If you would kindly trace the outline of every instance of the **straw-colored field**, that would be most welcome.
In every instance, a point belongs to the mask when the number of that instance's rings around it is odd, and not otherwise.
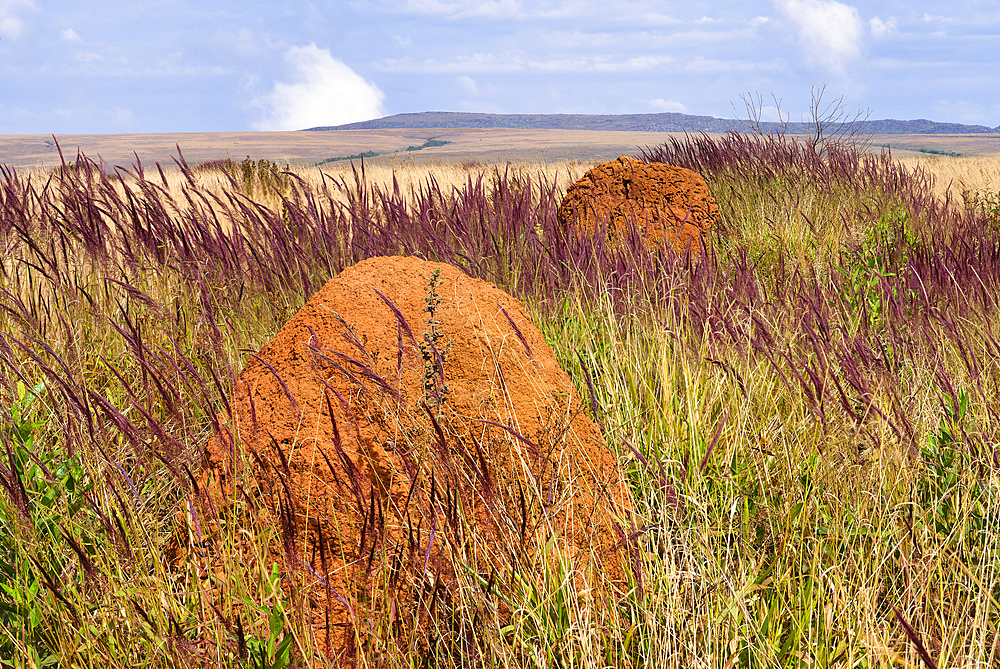
[[[435,129],[217,133],[186,133],[40,136],[0,136],[0,163],[20,167],[52,167],[59,163],[56,139],[68,161],[74,158],[78,149],[93,159],[101,158],[107,166],[132,165],[136,154],[145,164],[173,165],[178,146],[191,164],[220,159],[262,158],[299,165],[308,165],[365,153],[369,163],[384,163],[404,169],[408,164],[473,163],[547,163],[569,161],[603,161],[637,153],[640,148],[659,145],[677,133],[445,128]],[[896,135],[871,137],[873,147],[888,146],[899,156],[927,156],[956,153],[965,156],[1000,155],[1000,135]],[[443,143],[427,147],[428,139]]]
[[[394,179],[404,193],[423,185],[430,176],[444,189],[461,188],[471,179],[494,170],[525,176],[538,177],[561,192],[604,158],[510,162],[504,161],[481,162],[470,160],[457,161],[441,160],[368,160],[363,164],[367,183],[391,187]],[[909,169],[924,170],[933,177],[935,194],[942,198],[949,196],[961,203],[964,194],[985,193],[1000,193],[1000,154],[956,157],[913,153],[907,153],[898,158],[899,163]],[[353,182],[362,161],[341,161],[320,165],[288,164],[275,159],[275,165],[289,169],[311,186],[316,187],[324,180]],[[218,171],[196,172],[199,183],[212,190],[226,186],[227,179]],[[177,167],[172,163],[164,168],[170,179],[170,192],[179,196],[182,184]],[[272,193],[260,192],[255,196],[273,205],[277,199]]]
[[[949,192],[960,201],[963,192],[987,191],[1000,193],[1000,153],[993,155],[956,157],[910,153],[899,158],[899,162],[908,168],[925,170],[933,176],[937,195],[943,197]],[[469,178],[469,165],[456,162],[413,163],[409,162],[395,163],[380,161],[368,164],[366,169],[369,179],[376,183],[390,184],[394,176],[405,191],[432,175],[442,186],[461,186]],[[524,162],[509,165],[511,171],[527,174],[540,174],[564,189],[601,159],[564,161]],[[351,178],[353,167],[348,162],[314,168],[297,168],[296,173],[314,180],[321,171],[335,178]],[[509,166],[497,162],[496,167],[503,169]]]
[[[94,160],[99,156],[107,166],[127,166],[135,162],[134,152],[146,164],[157,162],[172,166],[178,144],[186,160],[192,164],[218,159],[242,160],[247,156],[300,165],[308,165],[366,154],[366,162],[383,162],[396,166],[418,163],[539,163],[578,160],[608,160],[624,154],[634,154],[640,147],[661,144],[670,134],[664,133],[545,130],[418,129],[369,131],[360,130],[240,133],[186,133],[139,135],[69,135],[56,137],[66,160],[72,160],[79,149]],[[52,167],[60,161],[53,137],[43,136],[0,136],[0,163],[24,167]],[[441,143],[425,147],[431,139]]]
[[[947,192],[961,200],[963,192],[987,191],[995,193],[1000,192],[1000,154],[996,155],[951,157],[932,155],[910,155],[900,158],[900,162],[907,166],[925,169],[934,175],[936,193],[943,197]]]

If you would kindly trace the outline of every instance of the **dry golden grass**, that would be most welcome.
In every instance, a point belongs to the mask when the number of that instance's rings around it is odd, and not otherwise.
[[[461,162],[419,163],[402,160],[365,165],[365,174],[370,184],[390,185],[395,177],[402,192],[408,192],[433,178],[444,191],[461,186],[483,174],[489,176],[497,171],[536,176],[542,176],[546,182],[554,184],[563,191],[596,163],[575,160],[547,162],[483,163],[472,161]],[[294,171],[309,181],[318,182],[325,175],[336,180],[344,179],[349,182],[353,180],[353,170],[359,166],[346,163],[337,163],[313,168],[299,168]]]
[[[391,191],[394,179],[403,195],[409,194],[433,181],[445,194],[480,178],[489,179],[496,173],[529,176],[554,186],[560,195],[596,163],[573,160],[548,162],[482,163],[472,161],[458,162],[420,163],[408,160],[367,162],[363,166],[366,184]],[[304,186],[314,192],[320,192],[324,181],[329,184],[344,183],[352,187],[355,182],[355,174],[361,175],[362,163],[338,162],[320,166],[293,166],[279,165],[302,180]],[[219,197],[232,190],[227,175],[220,170],[195,170],[194,176],[198,187]],[[185,181],[179,169],[175,167],[164,171],[167,178],[168,192],[175,202],[184,203],[182,194]],[[280,207],[280,194],[272,188],[256,188],[252,194],[252,200],[270,207]],[[346,201],[346,194],[342,189],[331,188],[327,191],[340,201]]]
[[[372,184],[391,185],[394,175],[402,191],[406,192],[432,178],[445,190],[463,185],[470,176],[507,169],[514,173],[541,175],[562,192],[600,161],[563,160],[555,161],[489,162],[464,161],[417,162],[403,158],[399,160],[367,162],[365,168],[367,179]],[[922,155],[906,155],[897,160],[908,168],[926,170],[933,176],[936,195],[943,197],[950,191],[953,198],[960,202],[964,191],[1000,193],[1000,154],[981,156],[964,156]],[[321,180],[321,173],[331,178],[352,180],[354,166],[347,161],[316,167],[292,167],[293,171],[313,185]]]
[[[553,185],[560,194],[598,162],[573,159],[552,161],[526,160],[516,162],[464,160],[416,160],[412,153],[398,157],[361,161],[341,161],[318,165],[288,164],[278,160],[273,164],[291,172],[315,193],[321,191],[322,182],[354,184],[356,171],[360,172],[363,166],[365,180],[368,185],[391,189],[394,178],[404,196],[434,181],[445,193],[463,186],[469,181],[505,172],[542,178],[544,182]],[[956,157],[943,155],[911,154],[897,158],[907,168],[924,170],[932,176],[935,194],[942,199],[949,195],[955,203],[963,203],[963,194],[1000,194],[1000,154]],[[224,199],[224,193],[231,192],[228,177],[220,170],[203,170],[195,168],[194,176],[199,188]],[[182,193],[185,180],[177,166],[164,166],[168,193],[174,202],[181,204],[185,201]],[[268,207],[280,207],[280,194],[270,187],[257,188],[250,195],[253,200]],[[334,187],[326,191],[342,202],[345,197],[343,190]],[[21,171],[37,173],[37,178],[43,178],[49,171],[41,168],[30,168]]]
[[[561,193],[588,170],[605,158],[583,159],[523,159],[525,138],[518,137],[512,140],[511,150],[520,153],[522,160],[484,159],[485,154],[473,151],[464,160],[455,154],[438,158],[412,153],[401,153],[363,161],[367,184],[392,187],[394,177],[405,195],[432,179],[446,192],[482,175],[489,176],[497,171],[536,176],[541,176]],[[907,168],[927,170],[933,178],[935,194],[942,198],[950,195],[955,202],[963,202],[963,193],[1000,193],[1000,154],[955,156],[907,153],[897,160]],[[324,180],[354,182],[354,171],[361,168],[361,161],[340,161],[317,165],[289,163],[283,158],[275,158],[273,163],[292,172],[310,187],[315,188]],[[199,186],[219,195],[228,187],[228,180],[220,170],[196,171],[196,180]],[[168,163],[163,165],[170,195],[181,203],[183,179],[176,165]],[[253,193],[253,199],[269,206],[280,204],[278,194],[266,190]],[[48,168],[21,167],[21,173],[37,173],[37,178],[45,178]],[[560,151],[552,150],[550,155],[559,155]]]
[[[949,194],[960,203],[964,192],[986,192],[995,193],[1000,192],[1000,155],[954,157],[935,155],[916,155],[901,158],[899,162],[908,167],[926,169],[934,178],[935,193],[941,198]]]

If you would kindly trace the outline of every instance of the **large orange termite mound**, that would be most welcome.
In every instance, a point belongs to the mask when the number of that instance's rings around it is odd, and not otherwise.
[[[365,617],[380,616],[391,623],[381,629],[418,629],[427,615],[427,598],[443,606],[458,581],[503,587],[491,574],[538,566],[536,546],[554,538],[576,569],[615,581],[623,578],[615,519],[627,518],[633,503],[615,460],[586,414],[569,378],[518,301],[491,284],[469,277],[451,266],[407,257],[378,257],[344,270],[311,298],[264,349],[250,359],[239,378],[233,403],[242,471],[228,460],[230,451],[213,440],[206,453],[209,470],[230,478],[256,476],[273,495],[270,508],[283,525],[291,563],[312,577],[317,625],[331,655],[351,654],[356,625],[372,629]]]
[[[718,206],[702,176],[688,169],[660,163],[645,163],[633,158],[623,156],[614,161],[597,165],[569,188],[558,210],[558,217],[562,225],[594,231],[606,225],[610,237],[622,237],[633,227],[644,235],[645,239],[655,245],[666,243],[682,254],[689,248],[697,254],[700,249],[702,236],[717,222],[719,214]]]

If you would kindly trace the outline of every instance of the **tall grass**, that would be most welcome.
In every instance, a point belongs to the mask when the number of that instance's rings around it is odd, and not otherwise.
[[[460,181],[372,181],[363,166],[331,175],[276,171],[267,191],[187,166],[103,170],[84,156],[50,173],[0,173],[0,408],[0,571],[0,662],[12,666],[324,666],[311,629],[310,574],[285,558],[279,526],[271,522],[252,481],[222,510],[196,474],[207,437],[229,438],[231,388],[247,354],[257,351],[323,282],[364,257],[401,253],[450,263],[523,299],[572,376],[631,481],[639,512],[626,536],[630,581],[626,591],[591,589],[545,541],[536,549],[547,570],[496,575],[502,604],[477,594],[475,581],[451,593],[448,607],[424,600],[420,615],[435,623],[394,642],[393,611],[358,632],[357,660],[365,666],[847,666],[991,667],[1000,656],[1000,501],[997,488],[1000,333],[995,325],[1000,274],[1000,234],[982,209],[936,195],[930,174],[838,144],[819,155],[792,140],[734,135],[722,138],[691,137],[644,151],[642,155],[701,171],[719,202],[722,220],[699,259],[647,248],[637,234],[614,245],[558,228],[555,214],[564,182],[510,167],[470,167]]]

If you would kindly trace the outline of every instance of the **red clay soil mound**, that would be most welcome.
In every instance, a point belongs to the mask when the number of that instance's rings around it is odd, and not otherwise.
[[[539,568],[538,547],[553,539],[576,568],[600,580],[622,580],[621,534],[612,519],[628,519],[633,503],[612,456],[565,373],[518,301],[487,282],[470,278],[453,267],[409,257],[377,257],[344,270],[313,296],[241,373],[233,402],[244,465],[237,477],[255,476],[274,497],[268,504],[284,528],[290,562],[313,582],[314,621],[330,655],[353,664],[355,630],[389,629],[396,637],[421,629],[433,609],[469,596],[469,583],[497,590],[514,562],[520,570]],[[226,450],[214,440],[207,450],[207,465],[216,473],[234,472]]]
[[[558,210],[559,221],[565,227],[578,226],[588,229],[598,229],[606,223],[609,235],[613,238],[624,236],[632,225],[642,233],[647,240],[655,245],[669,243],[678,253],[684,253],[689,246],[695,254],[699,252],[701,236],[717,222],[719,214],[717,203],[709,192],[706,182],[699,174],[688,169],[660,163],[645,163],[633,158],[623,156],[614,161],[597,165],[569,188]]]

